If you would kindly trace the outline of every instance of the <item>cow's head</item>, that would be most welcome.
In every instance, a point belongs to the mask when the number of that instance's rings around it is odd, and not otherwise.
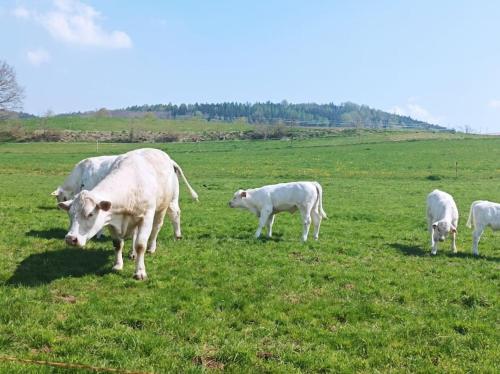
[[[456,227],[453,226],[453,225],[446,221],[437,221],[432,224],[433,234],[434,241],[444,241],[449,234],[451,231],[451,233],[455,233],[457,232]]]
[[[87,190],[83,190],[75,196],[74,200],[61,202],[57,205],[62,209],[68,211],[70,219],[70,228],[65,238],[66,243],[73,246],[84,247],[87,241],[97,234],[110,220],[111,216],[111,202],[99,198]]]
[[[236,191],[232,199],[229,203],[230,208],[246,208],[247,206],[247,192],[244,190],[239,189],[241,190]]]
[[[71,200],[74,196],[74,194],[70,191],[66,190],[60,186],[50,194],[52,195],[50,196],[55,196],[58,203],[65,201]]]

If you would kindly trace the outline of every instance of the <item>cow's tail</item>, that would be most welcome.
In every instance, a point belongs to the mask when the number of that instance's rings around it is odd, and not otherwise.
[[[318,206],[318,210],[322,217],[326,219],[328,218],[326,213],[323,209],[322,198],[323,193],[321,185],[317,182],[313,182],[316,188],[318,194],[318,198],[317,202]]]
[[[198,195],[191,186],[187,180],[180,166],[173,160],[172,161],[174,168],[175,173],[179,176],[177,177],[181,177],[188,188],[190,193],[193,200],[198,201]]]
[[[469,216],[466,225],[469,228],[473,227],[471,226],[474,225],[475,227],[474,210],[474,206],[475,206],[477,202],[473,202],[471,205],[469,213]]]

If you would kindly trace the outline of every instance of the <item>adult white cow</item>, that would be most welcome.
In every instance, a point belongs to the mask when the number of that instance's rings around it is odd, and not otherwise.
[[[55,196],[58,203],[64,201],[73,199],[75,195],[83,189],[90,190],[94,188],[103,178],[103,177],[109,173],[111,166],[118,156],[98,156],[84,159],[77,163],[69,175],[65,180],[62,185],[57,187],[50,195]],[[100,238],[102,234],[102,229],[96,234],[96,238]]]
[[[243,190],[239,190],[234,194],[233,198],[229,203],[230,208],[241,208],[246,209],[254,213],[259,219],[259,225],[255,235],[257,238],[260,237],[263,227],[267,226],[267,233],[268,237],[272,237],[272,227],[274,222],[275,214],[281,212],[288,212],[292,213],[299,210],[301,214],[303,223],[303,228],[302,241],[306,241],[308,236],[311,220],[314,226],[314,239],[317,240],[319,235],[320,226],[322,218],[328,218],[322,207],[322,186],[317,182],[290,182],[264,186],[260,188]]]
[[[474,255],[479,255],[478,248],[478,244],[481,236],[485,228],[490,227],[495,231],[500,229],[500,204],[488,201],[474,201],[471,205],[468,220],[465,226],[474,228],[473,235],[473,246],[472,250]]]
[[[447,236],[451,233],[452,242],[451,249],[453,253],[457,253],[456,244],[456,238],[459,215],[457,207],[453,198],[451,195],[445,192],[436,189],[427,196],[427,213],[428,227],[431,237],[432,254],[435,255],[437,252],[437,243],[445,240]]]
[[[180,209],[178,204],[179,186],[177,172],[181,175],[189,189],[193,199],[197,200],[198,196],[187,181],[180,167],[165,153],[158,149],[138,149],[119,156],[112,165],[110,171],[91,191],[83,190],[77,194],[73,200],[60,202],[59,207],[68,211],[71,222],[70,229],[64,240],[70,245],[82,247],[104,226],[108,226],[116,252],[114,270],[121,270],[123,266],[122,254],[124,239],[129,236],[137,229],[137,233],[134,247],[136,254],[136,266],[134,278],[142,280],[147,277],[144,261],[144,253],[146,249],[150,252],[156,251],[156,241],[159,231],[163,224],[164,216],[168,213],[174,225],[174,230],[180,234]]]

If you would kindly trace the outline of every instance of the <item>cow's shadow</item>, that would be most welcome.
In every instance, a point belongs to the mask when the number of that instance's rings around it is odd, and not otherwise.
[[[109,273],[111,269],[113,251],[99,249],[97,250],[88,250],[76,248],[70,248],[44,252],[30,255],[19,264],[11,278],[7,280],[6,284],[17,286],[25,286],[34,287],[50,283],[55,280],[68,277],[78,278],[88,275],[103,275]]]
[[[65,236],[68,231],[61,228],[51,228],[44,230],[31,230],[26,232],[25,235],[30,237],[41,238],[49,240],[54,239],[59,239],[64,240]],[[109,235],[102,235],[99,239],[95,237],[91,240],[101,242],[110,241]]]
[[[425,256],[432,256],[431,253],[430,248],[424,250],[421,246],[415,245],[410,245],[399,243],[391,243],[389,246],[401,252],[405,255],[410,256],[424,257]],[[469,252],[462,252],[452,253],[448,247],[438,249],[438,255],[444,256],[452,258],[461,258],[468,259],[466,258],[484,260],[495,262],[500,262],[500,257],[495,257],[482,255],[476,256]]]
[[[61,228],[50,228],[52,229],[42,230],[31,230],[26,232],[25,235],[27,236],[46,239],[64,239],[67,232],[68,231]]]
[[[410,245],[399,243],[391,243],[390,246],[391,247],[403,253],[404,255],[422,257],[430,254],[426,251],[420,246],[416,245]]]

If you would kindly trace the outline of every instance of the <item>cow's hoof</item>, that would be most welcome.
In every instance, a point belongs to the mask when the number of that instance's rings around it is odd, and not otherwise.
[[[137,280],[143,280],[147,279],[147,275],[145,271],[139,271],[134,274],[133,278]]]
[[[129,257],[131,260],[135,260],[136,258],[137,257],[135,252],[131,252],[129,255]]]
[[[182,236],[177,236],[176,235],[175,240],[182,240]]]
[[[114,271],[119,271],[123,270],[123,264],[115,264],[112,269]]]
[[[436,252],[431,252],[431,255],[434,256],[438,253]]]

